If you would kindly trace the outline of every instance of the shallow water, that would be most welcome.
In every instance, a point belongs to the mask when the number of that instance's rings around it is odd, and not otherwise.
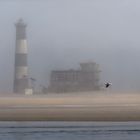
[[[90,122],[0,122],[0,140],[38,140],[36,139],[43,140],[94,140],[133,140],[139,140],[140,138],[140,122]]]

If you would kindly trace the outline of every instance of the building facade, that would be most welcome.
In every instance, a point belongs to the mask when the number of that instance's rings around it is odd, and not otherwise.
[[[50,81],[50,85],[48,89],[51,92],[70,92],[85,91],[89,91],[100,90],[100,85],[99,80],[100,74],[99,65],[93,62],[89,62],[91,63],[81,63],[80,65],[80,69],[76,70],[66,70],[52,71],[51,74]]]

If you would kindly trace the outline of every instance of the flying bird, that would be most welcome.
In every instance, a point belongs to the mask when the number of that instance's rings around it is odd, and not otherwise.
[[[107,82],[106,84],[105,82],[105,87],[107,88],[111,86],[112,84]]]

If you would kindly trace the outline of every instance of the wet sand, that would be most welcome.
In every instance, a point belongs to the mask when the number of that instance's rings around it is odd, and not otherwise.
[[[79,92],[76,96],[75,93],[67,94],[60,94],[54,95],[56,94],[36,96],[38,95],[30,96],[19,96],[15,95],[10,97],[8,96],[1,96],[0,99],[0,121],[140,121],[140,93],[103,93],[97,92],[99,93],[86,93],[80,94]]]

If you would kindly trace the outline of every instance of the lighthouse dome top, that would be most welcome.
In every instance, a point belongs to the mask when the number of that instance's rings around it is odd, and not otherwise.
[[[17,21],[16,26],[21,26],[25,27],[26,26],[26,22],[25,24],[22,18],[21,18]]]

